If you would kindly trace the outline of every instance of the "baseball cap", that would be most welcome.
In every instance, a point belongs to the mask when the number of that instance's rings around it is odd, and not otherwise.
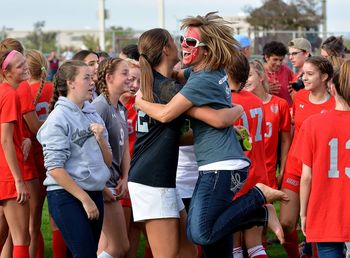
[[[244,35],[240,35],[236,34],[238,35],[234,35],[235,40],[237,40],[240,44],[241,48],[245,48],[251,46],[251,40],[249,39],[250,38]]]
[[[288,43],[288,47],[292,47],[297,48],[301,50],[303,50],[311,53],[312,50],[310,42],[307,39],[303,38],[295,38]]]

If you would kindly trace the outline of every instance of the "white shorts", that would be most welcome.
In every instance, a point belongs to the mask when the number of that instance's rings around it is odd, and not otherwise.
[[[128,182],[128,188],[132,206],[134,221],[142,221],[151,219],[172,218],[180,218],[180,211],[184,209],[184,205],[180,197],[175,188],[167,188],[153,187],[145,185],[132,182]]]

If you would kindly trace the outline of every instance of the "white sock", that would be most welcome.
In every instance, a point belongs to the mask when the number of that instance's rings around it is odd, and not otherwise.
[[[259,255],[266,255],[266,253],[264,247],[262,245],[258,245],[258,246],[253,247],[249,249],[248,250],[248,254],[250,258],[252,258]]]
[[[243,252],[242,247],[236,247],[238,248],[234,248],[232,254],[233,254],[233,258],[243,258]]]
[[[110,255],[106,252],[104,250],[102,253],[101,252],[99,256],[98,254],[98,258],[112,258],[114,257]]]

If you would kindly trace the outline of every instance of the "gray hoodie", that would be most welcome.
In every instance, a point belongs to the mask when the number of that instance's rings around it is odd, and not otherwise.
[[[37,134],[37,138],[43,147],[45,166],[48,172],[44,183],[49,191],[63,188],[50,176],[49,171],[55,168],[64,168],[73,179],[82,189],[90,191],[99,191],[103,189],[107,181],[111,177],[109,169],[105,163],[99,146],[95,137],[89,128],[91,123],[105,124],[94,108],[89,102],[85,102],[82,109],[65,97],[59,97],[54,109],[50,114],[45,122],[41,127]],[[108,135],[105,129],[104,136],[108,145]]]

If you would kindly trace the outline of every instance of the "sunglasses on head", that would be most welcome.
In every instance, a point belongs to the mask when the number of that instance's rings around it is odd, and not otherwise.
[[[184,41],[186,45],[187,46],[192,48],[196,48],[201,46],[205,46],[205,43],[202,42],[195,38],[190,37],[186,37],[182,36],[180,38],[180,42],[182,45]]]

